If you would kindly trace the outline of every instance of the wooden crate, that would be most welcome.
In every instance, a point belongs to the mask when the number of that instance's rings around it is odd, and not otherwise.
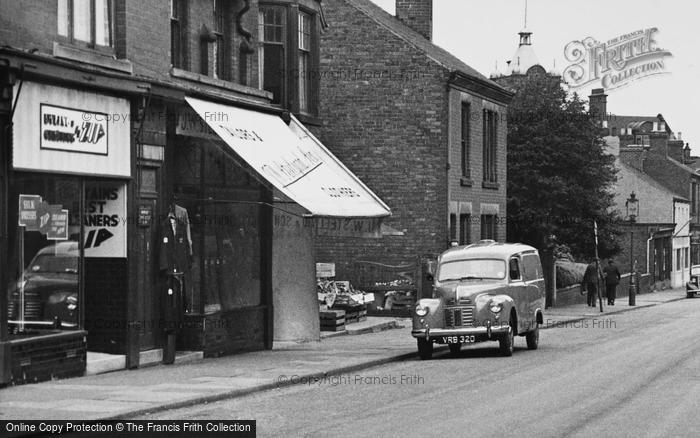
[[[340,331],[345,329],[346,317],[346,312],[343,310],[326,310],[320,312],[320,325],[322,331]]]

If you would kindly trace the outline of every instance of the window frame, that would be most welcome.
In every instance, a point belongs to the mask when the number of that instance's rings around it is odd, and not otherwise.
[[[259,6],[258,19],[258,88],[266,91],[265,84],[264,55],[266,46],[276,45],[282,47],[283,58],[279,64],[282,68],[280,82],[281,91],[279,98],[275,97],[272,103],[287,109],[300,116],[314,118],[318,116],[319,108],[319,77],[313,73],[319,70],[320,60],[319,11],[294,4],[284,4],[261,2]],[[265,9],[279,9],[284,19],[282,40],[278,42],[265,40],[265,21],[264,13]],[[305,87],[301,86],[300,81],[304,79],[300,71],[301,51],[300,45],[301,19],[302,15],[309,18],[309,45],[308,50],[304,50],[308,55],[308,63]],[[306,104],[302,102],[301,93],[305,88]]]
[[[470,243],[471,237],[471,214],[459,214],[459,241],[460,245],[466,245]]]
[[[471,105],[469,102],[462,101],[461,106],[461,177],[468,179],[471,177],[470,149],[471,143],[470,139],[471,129],[470,119]]]
[[[497,151],[498,147],[498,113],[484,108],[482,120],[482,133],[483,151],[482,155],[483,163],[483,172],[482,181],[488,183],[498,183]]]
[[[481,240],[490,239],[496,241],[498,240],[498,236],[497,221],[498,223],[497,215],[491,214],[481,214]]]
[[[115,20],[115,0],[103,0],[107,6],[108,36],[109,41],[108,45],[98,44],[96,40],[97,36],[97,17],[96,0],[89,0],[90,11],[89,15],[90,37],[90,42],[75,38],[75,0],[58,0],[57,5],[57,36],[72,45],[100,52],[112,54],[115,52],[116,31]],[[65,29],[62,29],[61,20],[65,12]],[[61,3],[65,3],[65,10],[63,10]]]
[[[171,43],[171,64],[173,68],[188,70],[189,54],[187,42],[188,24],[188,2],[185,0],[170,0],[170,21]],[[177,34],[174,30],[177,29]]]

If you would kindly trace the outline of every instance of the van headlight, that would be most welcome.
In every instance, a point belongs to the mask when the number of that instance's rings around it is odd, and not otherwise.
[[[419,304],[416,305],[415,312],[417,316],[423,317],[427,315],[429,311],[429,308],[424,306],[419,303]]]
[[[496,314],[500,313],[503,309],[503,303],[499,301],[491,301],[489,304],[489,308],[492,313]]]

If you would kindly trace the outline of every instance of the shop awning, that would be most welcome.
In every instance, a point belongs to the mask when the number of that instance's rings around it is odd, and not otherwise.
[[[292,115],[289,126],[278,116],[188,97],[186,101],[223,141],[266,180],[287,196],[316,216],[347,217],[381,217],[391,215],[390,209]]]

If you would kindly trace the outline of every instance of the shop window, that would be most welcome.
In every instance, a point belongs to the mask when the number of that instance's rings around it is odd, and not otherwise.
[[[470,178],[471,174],[470,169],[470,103],[463,102],[461,106],[461,173],[463,178]]]
[[[23,223],[9,229],[10,239],[8,271],[10,282],[8,286],[8,326],[11,334],[38,335],[61,330],[80,329],[80,282],[81,258],[80,237],[81,217],[80,208],[81,184],[77,178],[17,175],[12,184],[11,198],[16,209],[12,214],[11,223]]]
[[[493,111],[483,110],[483,125],[483,181],[493,183],[497,182],[497,113]]]
[[[460,245],[464,245],[469,244],[470,240],[470,235],[471,215],[467,214],[460,214],[460,220],[459,231],[460,229],[459,237],[459,241]]]
[[[261,5],[259,9],[259,72],[260,88],[273,93],[273,102],[296,112],[309,115],[316,115],[318,110],[318,80],[316,72],[318,71],[318,36],[317,15],[309,11],[303,10],[296,11],[296,16],[290,16],[288,8],[283,6]]]
[[[685,248],[684,251],[684,268],[689,268],[689,248]]]
[[[84,44],[91,48],[108,47],[113,47],[113,17],[112,0],[58,0],[58,34],[71,40],[71,42]]]
[[[680,270],[681,268],[681,249],[677,249],[676,252],[676,270]]]
[[[187,63],[187,0],[170,0],[171,10],[171,62],[174,68],[186,69]]]
[[[497,215],[481,215],[481,239],[488,239],[497,240]]]

